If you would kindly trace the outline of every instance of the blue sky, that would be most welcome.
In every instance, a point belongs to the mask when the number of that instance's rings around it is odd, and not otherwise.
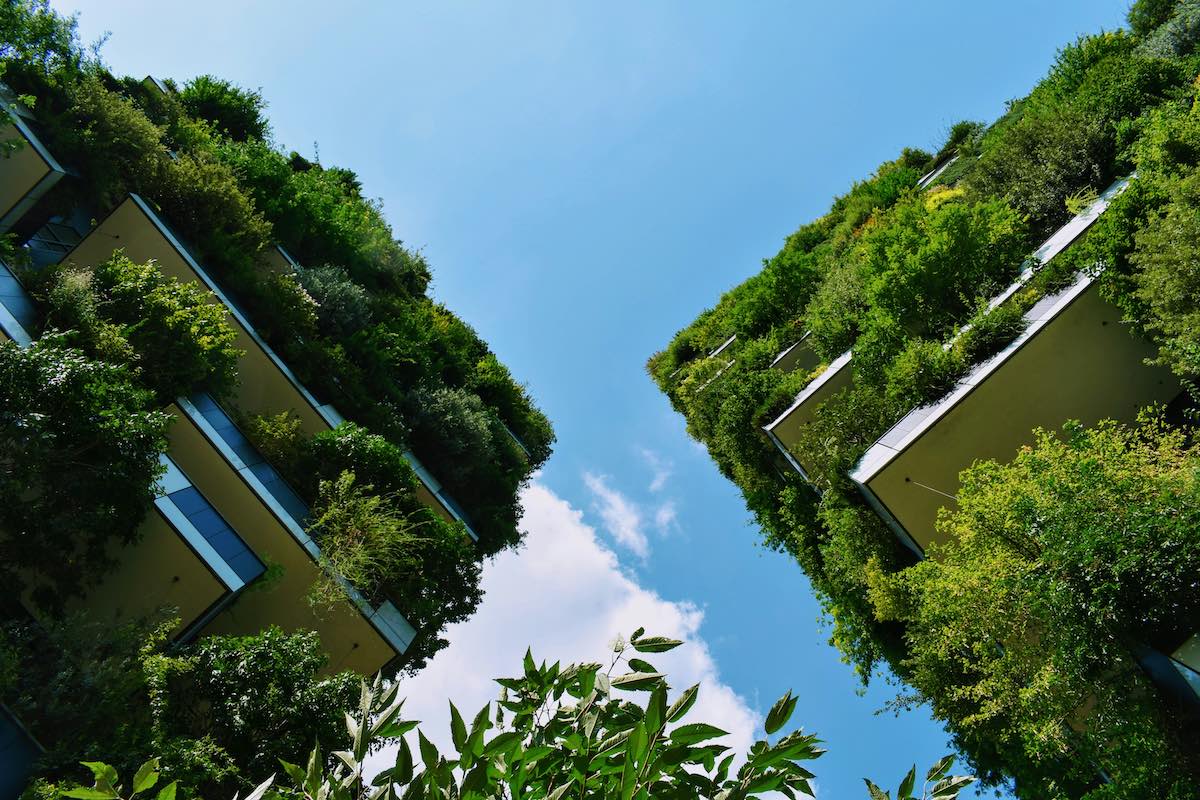
[[[79,10],[86,40],[111,30],[104,57],[117,72],[177,78],[210,72],[264,91],[277,139],[285,146],[357,171],[368,194],[381,197],[398,236],[427,255],[435,271],[434,294],[470,322],[530,388],[559,431],[557,451],[526,500],[534,530],[523,554],[501,558],[490,570],[484,610],[413,689],[429,695],[485,675],[504,635],[553,649],[586,643],[639,612],[698,641],[696,653],[678,667],[714,685],[711,711],[746,727],[790,686],[801,697],[795,720],[824,737],[830,750],[817,769],[822,797],[861,797],[864,774],[894,784],[913,761],[928,765],[945,751],[945,734],[922,712],[874,714],[895,691],[881,680],[864,696],[817,624],[818,609],[798,566],[756,545],[758,535],[735,488],[722,478],[644,373],[643,361],[724,291],[759,269],[791,230],[825,211],[832,197],[906,146],[937,147],[950,123],[966,118],[991,120],[1046,72],[1057,48],[1078,34],[1121,25],[1127,0],[826,3],[776,2],[436,3],[55,0],[61,11]],[[570,623],[584,633],[573,639],[561,629]]]

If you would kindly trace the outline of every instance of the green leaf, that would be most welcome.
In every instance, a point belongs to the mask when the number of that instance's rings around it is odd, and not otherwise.
[[[297,789],[303,789],[305,784],[305,773],[303,769],[298,766],[285,761],[281,759],[278,759],[285,772],[294,783]]]
[[[394,768],[396,776],[396,781],[402,785],[407,784],[412,780],[414,772],[414,762],[411,750],[406,739],[401,739],[396,758]]]
[[[379,738],[392,739],[397,739],[401,737],[418,726],[420,722],[416,720],[400,721],[395,720],[377,729],[376,734]]]
[[[864,778],[871,800],[890,800],[890,795],[869,780]]]
[[[953,764],[955,758],[953,754],[945,756],[932,766],[928,771],[926,777],[926,781],[936,781],[942,779],[949,771]]]
[[[119,797],[114,790],[104,790],[87,787],[79,787],[73,789],[67,790],[62,793],[64,797],[76,798],[79,800],[114,800]]]
[[[672,723],[677,721],[687,714],[698,698],[699,683],[685,690],[669,708],[666,715],[667,721]]]
[[[102,762],[86,762],[80,762],[93,773],[96,783],[105,783],[111,786],[115,786],[118,781],[118,775],[114,767]]]
[[[495,737],[485,745],[483,754],[490,757],[499,754],[504,754],[512,751],[520,742],[522,738],[520,733],[509,731],[500,734]]]
[[[318,743],[311,752],[306,772],[305,783],[305,791],[312,797],[316,797],[322,782],[322,755]]]
[[[537,676],[537,668],[530,649],[528,647],[523,660],[523,666],[526,679],[532,682],[536,682]]]
[[[692,723],[675,728],[670,735],[671,741],[677,744],[693,744],[726,735],[728,732],[714,726],[703,723]]]
[[[440,761],[440,757],[435,745],[420,731],[418,731],[418,743],[422,759],[427,771],[431,771],[435,769]]]
[[[175,800],[178,786],[178,781],[172,781],[172,782],[162,787],[156,795],[156,800]]]
[[[906,800],[911,797],[916,775],[916,769],[915,764],[910,770],[902,781],[898,790],[897,796],[897,800]]]
[[[451,716],[451,734],[452,742],[456,752],[462,752],[467,739],[467,731],[465,723],[459,711],[452,702],[449,703]]]
[[[941,779],[935,786],[932,791],[932,800],[955,800],[961,790],[975,781],[974,776],[952,776]]]
[[[795,709],[797,701],[790,690],[777,701],[768,713],[764,726],[767,734],[774,734],[789,720]]]
[[[634,649],[638,652],[643,653],[660,653],[669,651],[683,644],[681,640],[676,640],[665,637],[649,637],[640,640],[633,644]]]
[[[640,672],[649,672],[647,673],[657,672],[656,668],[650,663],[638,658],[630,658],[628,664],[634,670]]]
[[[639,639],[645,632],[645,627],[638,627],[630,636],[629,641],[632,643],[636,643]]]
[[[661,681],[664,676],[663,673],[651,673],[633,672],[611,679],[611,687],[634,691],[649,690]]]
[[[159,776],[158,770],[159,764],[158,759],[151,759],[141,765],[133,778],[132,787],[132,794],[137,794],[150,789],[157,783]]]
[[[666,724],[666,704],[667,690],[665,684],[659,683],[653,690],[647,705],[645,715],[645,724],[648,732],[652,737]]]
[[[560,800],[571,787],[572,783],[568,781],[568,782],[556,788],[547,796],[547,800]]]

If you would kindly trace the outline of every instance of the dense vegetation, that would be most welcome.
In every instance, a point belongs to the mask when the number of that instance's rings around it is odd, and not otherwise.
[[[1196,585],[1166,557],[1181,558],[1197,546],[1197,529],[1186,521],[1150,527],[1122,556],[1127,574],[1099,576],[1082,569],[1083,559],[1109,556],[1100,512],[1147,515],[1196,502],[1181,479],[1197,466],[1184,438],[1103,429],[1043,440],[1038,448],[1085,472],[1097,462],[1125,482],[1126,497],[1104,493],[1088,518],[1081,512],[1099,483],[1063,486],[1046,502],[1090,531],[1074,552],[1047,539],[1006,554],[1008,571],[995,562],[999,546],[981,532],[1043,519],[1007,509],[1041,477],[1020,472],[1030,464],[981,467],[1001,488],[973,511],[977,538],[919,565],[860,498],[846,475],[870,445],[909,410],[943,395],[966,370],[1019,335],[1028,306],[1084,269],[1103,267],[1102,293],[1123,310],[1132,330],[1155,339],[1161,361],[1189,380],[1200,363],[1200,296],[1195,253],[1200,203],[1200,110],[1196,103],[1200,2],[1137,2],[1130,13],[1131,30],[1088,35],[1063,48],[1046,78],[991,125],[955,124],[936,156],[909,148],[835,201],[828,214],[794,232],[760,273],[731,290],[648,361],[648,370],[727,477],[738,483],[770,546],[792,553],[809,577],[831,620],[831,639],[866,680],[883,661],[916,690],[900,702],[928,702],[989,783],[1016,776],[1016,789],[1026,798],[1191,796],[1199,767],[1182,755],[1196,750],[1197,723],[1173,715],[1169,704],[1132,668],[1138,641],[1158,634],[1130,598],[1105,598],[1102,586],[1152,575],[1162,613],[1180,615],[1198,600]],[[826,365],[852,347],[854,383],[820,405],[796,448],[818,493],[786,464],[761,432]],[[986,301],[1015,276],[1035,245],[1120,175],[1138,175],[1087,234],[1047,265],[1004,304],[990,311]],[[770,369],[776,355],[805,335],[822,364],[814,372]],[[1031,561],[1074,582],[1012,585]],[[1060,728],[1085,702],[1097,704],[1096,720],[1068,734]],[[1062,636],[1019,640],[1019,626]],[[920,174],[945,166],[939,177],[918,190]],[[736,333],[737,339],[718,359],[705,356]],[[1163,460],[1149,464],[1140,436]],[[1098,767],[1115,780],[1101,787]],[[962,534],[966,520],[945,523]]]
[[[167,636],[175,623],[140,622],[114,626],[71,617],[58,624],[10,623],[0,626],[0,695],[47,749],[38,762],[40,779],[52,781],[76,775],[81,760],[106,759],[122,770],[132,769],[152,755],[161,759],[163,772],[188,784],[188,797],[231,797],[261,772],[275,772],[279,758],[301,760],[317,739],[336,750],[348,743],[342,726],[344,710],[354,706],[360,677],[348,672],[319,678],[326,661],[315,633],[285,634],[273,628],[251,637],[212,637],[183,648],[170,648]],[[39,797],[37,780],[26,796]]]
[[[355,173],[284,152],[271,137],[262,95],[206,75],[164,93],[142,81],[115,76],[77,40],[74,21],[55,14],[42,0],[19,0],[0,11],[0,73],[9,87],[32,105],[46,146],[79,177],[65,179],[27,219],[29,228],[56,214],[100,220],[133,191],[152,205],[322,404],[331,401],[349,421],[342,428],[307,441],[288,418],[253,419],[229,409],[314,510],[313,534],[328,547],[327,565],[353,575],[372,600],[392,599],[419,631],[403,667],[417,670],[442,646],[444,626],[470,616],[480,600],[480,560],[520,542],[518,490],[549,456],[554,433],[525,390],[469,326],[426,294],[431,276],[423,257],[394,238],[379,201],[367,198]],[[68,540],[95,550],[111,539],[129,541],[147,504],[164,422],[153,408],[201,390],[228,401],[239,377],[235,335],[207,291],[164,277],[153,264],[135,264],[119,252],[103,264],[21,271],[41,313],[39,356],[68,353],[114,388],[92,391],[81,379],[63,386],[64,398],[39,397],[32,371],[5,408],[16,424],[53,401],[81,412],[82,405],[116,403],[105,420],[142,411],[143,440],[108,452],[109,463],[86,465],[122,480],[121,505],[101,505],[72,472],[60,471],[49,448],[37,474],[45,473],[44,515],[27,500],[5,505],[3,527],[20,533],[0,546],[13,549],[12,569],[37,560],[37,545]],[[414,452],[452,495],[479,539],[473,544],[459,523],[445,523],[417,500],[418,478],[403,456]],[[78,559],[66,558],[56,568],[66,596],[86,585]],[[293,270],[270,266],[278,242],[303,265]],[[34,231],[19,228],[4,250],[21,270],[19,242]],[[339,584],[333,579],[313,593],[327,599]],[[5,440],[6,454],[25,446],[14,435]],[[4,358],[17,362],[31,357],[5,351]]]
[[[397,684],[362,683],[360,702],[345,705],[345,728],[329,738],[347,743],[343,750],[330,751],[317,742],[306,760],[278,758],[286,777],[277,781],[274,763],[267,778],[249,793],[246,800],[290,798],[297,800],[390,800],[437,797],[482,800],[583,798],[587,800],[673,798],[680,800],[748,800],[780,795],[790,798],[813,796],[814,774],[804,766],[824,754],[817,736],[799,730],[755,742],[747,754],[737,753],[714,741],[727,733],[712,724],[684,721],[699,697],[699,684],[682,690],[671,701],[667,677],[644,660],[683,644],[639,630],[615,642],[608,663],[539,664],[528,650],[519,676],[496,679],[501,695],[467,722],[451,700],[450,743],[454,752],[442,754],[417,721],[405,720]],[[91,785],[39,783],[30,794],[46,799],[127,800],[157,792],[157,800],[191,797],[193,784],[165,758],[157,757],[124,769],[105,762],[85,762]],[[931,767],[919,784],[915,765],[900,781],[896,800],[954,800],[974,778],[949,774],[954,758],[947,756]],[[789,691],[769,710],[764,727],[768,737],[780,732],[795,711],[797,700]],[[395,753],[393,766],[371,769],[367,757],[385,748]],[[891,797],[868,779],[865,788],[871,800]],[[289,719],[279,719],[287,732]]]
[[[133,541],[138,524],[152,500],[170,416],[156,409],[153,393],[138,385],[129,367],[94,360],[50,336],[24,350],[11,343],[0,345],[0,524],[0,577],[14,597],[24,589],[44,611],[60,612],[66,599],[78,597],[112,565],[110,543]]]

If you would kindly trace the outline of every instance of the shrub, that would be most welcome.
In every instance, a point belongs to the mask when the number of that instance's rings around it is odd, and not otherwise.
[[[908,407],[923,405],[941,397],[950,391],[964,372],[965,365],[954,350],[943,347],[941,343],[924,339],[913,339],[908,342],[905,347],[889,366],[886,377],[886,383],[889,399],[899,406]]]
[[[1138,36],[1145,36],[1153,31],[1169,19],[1175,12],[1177,7],[1181,5],[1180,0],[1135,0],[1127,12],[1127,21],[1132,32]]]
[[[238,365],[242,352],[234,346],[238,336],[227,320],[227,312],[197,283],[183,283],[163,275],[153,263],[136,264],[118,252],[110,260],[90,268],[62,268],[55,275],[47,294],[50,310],[47,321],[52,325],[76,330],[83,346],[103,357],[125,359],[140,368],[140,377],[156,391],[162,403],[202,388],[221,396],[236,385]]]
[[[266,138],[269,128],[263,114],[266,104],[260,92],[243,89],[229,82],[210,75],[201,75],[187,82],[178,96],[184,107],[192,117],[210,122],[215,128],[236,141],[251,139],[262,140]]]
[[[0,570],[8,586],[29,589],[36,604],[53,611],[101,578],[112,562],[111,544],[135,541],[139,523],[154,498],[154,483],[160,472],[159,454],[165,451],[169,415],[156,410],[153,395],[136,385],[129,368],[90,360],[82,352],[62,346],[59,338],[44,338],[24,350],[11,343],[0,345],[0,482]]]
[[[344,578],[376,604],[380,601],[382,589],[420,566],[415,556],[421,523],[416,514],[405,514],[400,511],[393,496],[376,493],[370,484],[356,484],[355,474],[348,470],[340,473],[336,479],[320,481],[316,502],[312,509],[309,530],[321,547],[323,560],[330,573],[314,588],[313,599],[324,606],[346,600],[346,592],[338,578]]]
[[[964,471],[956,510],[945,512],[938,525],[949,541],[931,557],[895,577],[899,599],[883,604],[907,623],[912,681],[932,702],[937,716],[953,718],[961,734],[992,742],[1018,781],[1036,793],[1074,784],[1074,794],[1084,794],[1099,763],[1120,790],[1118,796],[1185,797],[1193,785],[1184,773],[1195,768],[1196,744],[1159,714],[1154,693],[1136,664],[1135,649],[1140,642],[1167,648],[1189,634],[1200,604],[1193,577],[1200,566],[1198,457],[1186,434],[1150,421],[1135,429],[1104,423],[1091,430],[1068,424],[1062,437],[1039,431],[1034,447],[1022,449],[1011,463],[982,462]]]
[[[302,268],[297,272],[300,283],[317,304],[316,313],[320,330],[327,336],[342,337],[355,333],[370,321],[371,313],[368,294],[364,289],[353,282],[344,268],[333,266]]]
[[[357,704],[360,677],[348,671],[331,673],[317,633],[309,632],[287,633],[271,626],[258,634],[243,637],[211,636],[172,654],[151,654],[143,664],[156,752],[162,756],[162,768],[171,779],[183,781],[205,797],[228,797],[246,789],[254,775],[276,771],[279,759],[300,760],[317,739],[336,749],[348,745],[343,725],[344,710]]]
[[[400,449],[385,438],[347,422],[332,431],[312,437],[302,455],[299,474],[307,479],[306,487],[313,498],[321,480],[335,481],[345,472],[352,472],[359,486],[371,485],[375,494],[389,498],[393,508],[421,532],[413,555],[417,562],[416,568],[387,570],[388,582],[380,586],[381,593],[392,600],[419,633],[405,654],[404,670],[419,670],[447,642],[440,636],[446,625],[466,619],[474,612],[482,596],[479,586],[480,569],[476,547],[459,525],[446,522],[421,503],[417,495],[419,482]]]
[[[1145,326],[1160,339],[1160,360],[1181,375],[1193,375],[1200,372],[1200,273],[1195,256],[1195,242],[1200,241],[1200,172],[1176,184],[1175,200],[1161,213],[1152,217],[1136,236],[1136,248],[1130,259],[1135,268],[1136,296],[1150,312]]]

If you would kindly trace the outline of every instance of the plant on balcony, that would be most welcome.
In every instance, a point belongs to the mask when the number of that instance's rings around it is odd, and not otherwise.
[[[369,294],[351,279],[347,271],[341,267],[327,265],[322,267],[301,268],[297,274],[300,283],[316,303],[316,313],[320,330],[328,336],[348,336],[363,328],[372,319]]]
[[[269,132],[269,125],[263,114],[266,104],[260,92],[243,89],[227,81],[211,75],[201,75],[187,82],[179,93],[180,102],[191,117],[208,122],[223,134],[236,141],[244,141],[249,139],[264,140]]]
[[[301,760],[316,739],[335,750],[350,743],[343,730],[344,711],[358,702],[360,677],[350,672],[328,673],[325,655],[316,633],[285,633],[274,627],[249,637],[213,636],[182,647],[170,645],[170,634],[177,620],[146,619],[117,625],[76,615],[45,626],[31,621],[7,621],[0,628],[0,690],[0,700],[27,724],[46,750],[37,763],[28,796],[59,799],[46,783],[74,776],[81,761],[105,760],[123,772],[131,772],[152,755],[158,757],[165,783],[175,779],[187,785],[182,797],[230,797],[247,789],[252,776],[277,769],[278,759]]]
[[[404,519],[420,533],[407,557],[416,562],[393,567],[384,562],[379,573],[374,576],[380,594],[392,600],[417,631],[417,637],[404,654],[403,670],[415,671],[447,643],[441,636],[447,625],[469,618],[481,601],[480,568],[477,549],[459,523],[448,523],[417,499],[419,480],[399,448],[383,437],[348,422],[327,433],[317,435],[303,445],[297,461],[297,476],[302,492],[315,499],[320,481],[335,482],[347,472],[353,473],[357,486],[373,486],[372,491],[359,494],[388,498],[380,503],[391,519]]]
[[[65,346],[61,337],[45,337],[24,350],[11,343],[0,346],[0,574],[13,591],[30,590],[36,604],[53,612],[101,578],[112,562],[112,544],[133,542],[141,519],[152,502],[170,416],[158,410],[152,394],[138,385],[129,367],[91,360],[80,351]]]
[[[377,493],[372,485],[357,483],[355,473],[345,469],[334,479],[320,482],[308,529],[320,546],[325,575],[313,588],[311,597],[315,604],[326,605],[347,600],[343,579],[376,604],[383,600],[384,588],[419,568],[418,552],[423,520],[402,512],[394,495]]]
[[[226,310],[203,287],[164,276],[154,263],[136,264],[118,252],[110,260],[92,267],[60,267],[47,274],[44,291],[47,308],[47,326],[72,331],[71,341],[102,358],[131,365],[164,403],[202,389],[221,397],[236,385],[238,362],[243,352],[235,347],[237,334],[228,322]]]
[[[956,510],[945,512],[938,526],[949,539],[932,557],[893,576],[874,572],[874,599],[881,616],[905,623],[909,650],[904,663],[912,684],[933,701],[936,714],[961,720],[957,732],[976,750],[993,754],[983,761],[992,772],[1002,764],[1032,796],[1050,795],[1054,784],[1071,794],[1082,794],[1095,782],[1097,764],[1120,789],[1120,796],[1185,797],[1195,789],[1187,773],[1196,771],[1197,736],[1162,706],[1134,658],[1140,644],[1170,649],[1189,634],[1200,609],[1195,577],[1200,566],[1200,454],[1185,433],[1148,420],[1135,429],[1107,423],[1090,430],[1071,424],[1058,436],[1044,431],[1010,463],[982,462],[964,472]]]

